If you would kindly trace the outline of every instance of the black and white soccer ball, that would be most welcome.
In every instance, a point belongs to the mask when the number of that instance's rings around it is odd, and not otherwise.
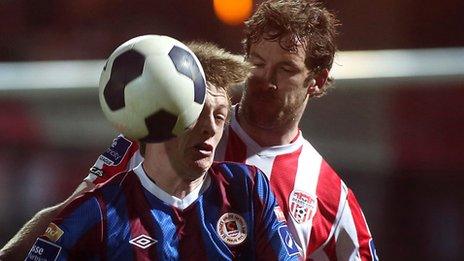
[[[114,125],[116,129],[127,137],[145,142],[162,142],[180,134],[198,119],[204,105],[206,92],[206,84],[204,72],[199,61],[192,51],[182,43],[168,36],[152,35],[144,35],[132,39],[119,46],[109,57],[102,71],[99,84],[99,94],[100,104],[106,118]]]

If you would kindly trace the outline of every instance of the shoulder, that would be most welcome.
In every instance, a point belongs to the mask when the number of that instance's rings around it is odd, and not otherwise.
[[[132,170],[128,172],[123,172],[115,175],[103,183],[97,184],[94,189],[87,192],[80,197],[76,198],[70,205],[79,205],[86,201],[92,200],[101,208],[106,208],[105,206],[109,203],[117,199],[121,199],[120,195],[125,194],[132,193],[129,191],[135,188],[137,183],[140,183],[138,178]]]
[[[257,207],[262,207],[264,203],[268,205],[270,199],[274,200],[269,181],[262,171],[256,167],[248,164],[229,162],[214,163],[210,172],[212,180],[219,190],[223,194],[222,198],[227,198],[231,202],[235,202],[236,206],[241,206],[240,208],[253,205]]]
[[[211,168],[213,171],[214,175],[220,175],[227,179],[249,179],[254,180],[256,177],[256,175],[262,175],[260,170],[257,167],[243,163],[225,161],[223,162],[214,162]]]
[[[116,201],[124,199],[125,195],[129,195],[136,186],[135,184],[139,181],[135,173],[131,171],[129,172],[121,173],[114,176],[104,183],[98,184],[94,189],[87,192],[70,202],[58,216],[58,219],[78,218],[85,216],[91,219],[101,218],[102,213],[106,211],[109,206]]]
[[[269,186],[267,178],[263,173],[263,172],[256,167],[255,166],[242,163],[228,162],[221,162],[219,163],[214,163],[211,168],[211,175],[218,183],[222,183],[224,186],[228,187],[233,190],[241,190],[243,191],[248,190],[250,191],[256,189],[263,186]]]
[[[341,195],[344,191],[346,195],[347,189],[345,184],[340,177],[330,164],[322,157],[318,151],[314,148],[310,142],[304,139],[302,157],[304,158],[303,161],[306,166],[303,166],[305,172],[309,172],[308,174],[317,176],[316,183],[316,194],[319,201],[323,201],[325,206],[329,205],[334,208],[338,208],[338,205],[341,199],[342,201]]]
[[[91,190],[93,191],[88,192],[78,197],[72,201],[59,213],[55,219],[59,222],[62,220],[82,217],[83,215],[87,214],[86,216],[92,219],[99,217],[100,210],[100,206],[96,190]]]
[[[99,193],[111,191],[120,190],[124,188],[124,187],[128,187],[139,181],[136,174],[132,171],[128,171],[126,172],[122,172],[118,174],[115,175],[103,183],[97,184],[94,190],[95,193]]]
[[[302,174],[309,180],[311,189],[316,195],[318,203],[319,213],[323,213],[326,218],[334,220],[340,208],[346,201],[348,190],[345,184],[334,169],[320,154],[312,145],[312,144],[304,138],[302,154],[300,161],[303,165],[300,166]]]
[[[347,190],[345,183],[341,179],[335,170],[323,159],[321,162],[317,187],[317,191],[318,197],[321,197],[327,200],[332,200],[336,199],[342,190]]]
[[[213,164],[211,173],[213,178],[220,186],[224,187],[227,191],[231,191],[236,194],[244,196],[252,194],[257,196],[263,194],[270,193],[270,186],[269,181],[263,172],[255,166],[241,163],[229,162],[222,162]]]
[[[318,210],[315,219],[317,224],[325,224],[329,230],[331,226],[337,223],[341,216],[347,202],[348,192],[348,188],[333,168],[324,160],[322,160],[316,191],[317,199],[317,206]]]

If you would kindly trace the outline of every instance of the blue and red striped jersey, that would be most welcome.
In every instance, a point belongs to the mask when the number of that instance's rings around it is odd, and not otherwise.
[[[174,197],[161,190],[147,175],[141,165],[129,172],[118,174],[108,181],[73,201],[49,226],[43,235],[38,238],[28,255],[28,260],[38,260],[42,258],[53,260],[77,259],[82,260],[260,260],[295,260],[300,257],[297,245],[288,230],[282,213],[271,190],[266,177],[258,168],[243,164],[228,163],[214,163],[201,186],[182,199]]]

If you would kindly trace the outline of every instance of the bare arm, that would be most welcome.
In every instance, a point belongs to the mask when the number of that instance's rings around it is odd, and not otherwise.
[[[0,251],[0,260],[24,260],[27,254],[37,237],[43,234],[49,223],[62,211],[64,207],[77,197],[95,187],[93,183],[84,180],[77,188],[70,197],[63,202],[53,206],[44,209],[35,214],[33,218],[26,223],[16,234],[13,238],[11,238],[8,242]]]

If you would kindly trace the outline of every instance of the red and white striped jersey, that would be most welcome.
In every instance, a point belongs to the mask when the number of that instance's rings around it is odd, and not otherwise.
[[[268,177],[279,204],[287,220],[289,228],[302,249],[307,260],[377,260],[375,249],[370,232],[361,209],[353,193],[344,183],[337,174],[306,139],[302,135],[301,131],[292,143],[285,145],[266,147],[259,146],[241,127],[236,119],[235,115],[232,115],[230,126],[225,130],[221,141],[216,152],[216,159],[220,161],[231,161],[245,163],[259,167]]]
[[[280,214],[286,218],[291,232],[306,260],[377,260],[373,240],[361,209],[353,193],[344,183],[337,174],[306,139],[302,135],[301,131],[292,143],[286,145],[267,147],[262,147],[249,137],[241,127],[233,113],[230,126],[225,129],[222,139],[216,151],[216,160],[245,163],[256,166],[262,170],[270,180],[271,186],[282,212]],[[103,182],[118,173],[129,170],[138,165],[143,159],[138,151],[139,147],[137,143],[129,140],[120,135],[113,142],[111,147],[98,158],[86,180],[96,183]]]

